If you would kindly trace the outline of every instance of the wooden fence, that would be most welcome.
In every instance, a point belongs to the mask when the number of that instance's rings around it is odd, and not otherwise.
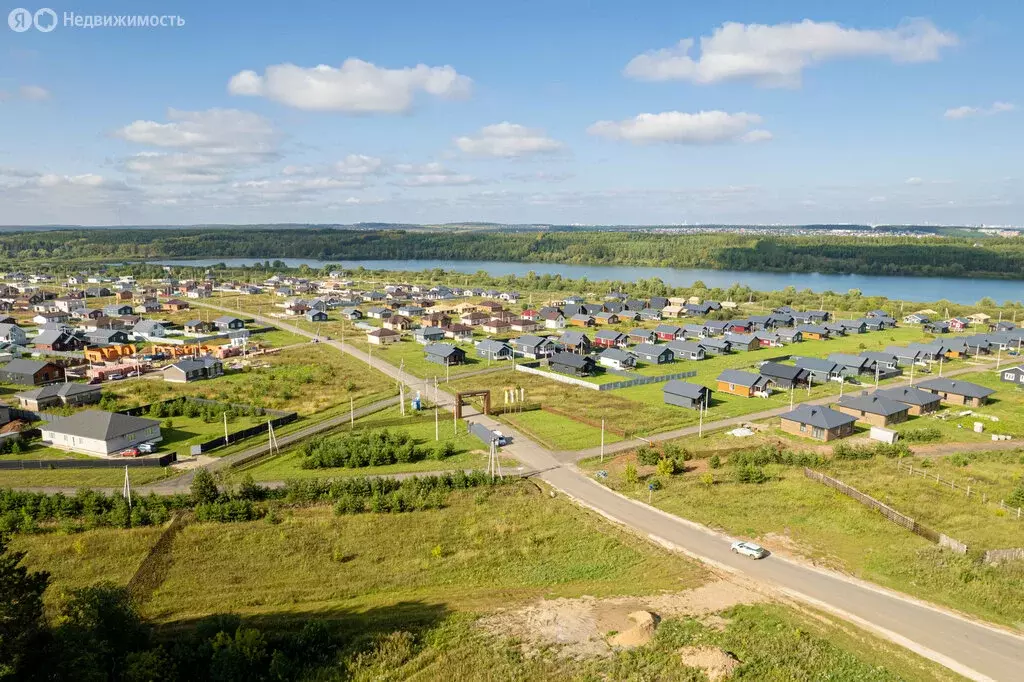
[[[937,474],[931,474],[921,467],[916,468],[911,464],[905,464],[895,459],[897,470],[906,472],[910,476],[918,476],[926,480],[935,482],[936,486],[946,487],[954,491],[963,492],[968,499],[973,498],[983,503],[993,503],[1008,513],[1009,518],[1024,519],[1024,508],[1008,505],[1001,499],[997,502],[984,491],[981,491],[969,484],[965,486],[954,481],[943,479]]]
[[[918,535],[960,554],[966,554],[968,550],[967,545],[955,539],[940,533],[918,523],[910,517],[903,514],[872,497],[838,480],[804,467],[805,476],[834,489],[866,506],[874,509],[894,523]]]

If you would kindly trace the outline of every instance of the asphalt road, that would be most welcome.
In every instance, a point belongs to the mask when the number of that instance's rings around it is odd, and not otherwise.
[[[655,541],[724,569],[752,578],[882,635],[965,676],[977,680],[1024,680],[1024,637],[941,609],[871,584],[776,555],[756,562],[730,553],[731,538],[710,529],[627,498],[593,481],[571,463],[561,462],[555,454],[488,416],[478,415],[471,419],[510,435],[514,442],[503,449],[504,454],[514,457],[557,490],[615,522]],[[415,388],[421,388],[424,381],[374,357],[371,364],[380,371]],[[325,342],[367,362],[371,360],[365,353],[335,340]],[[280,320],[265,318],[261,320],[306,336],[311,334]],[[439,405],[454,405],[454,397],[443,391],[431,396]],[[745,420],[757,419],[757,415],[746,415]]]

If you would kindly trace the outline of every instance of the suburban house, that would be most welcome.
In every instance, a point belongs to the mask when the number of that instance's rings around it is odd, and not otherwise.
[[[797,311],[792,313],[795,323],[811,325],[819,324],[830,321],[830,315],[827,311],[817,310],[809,310],[801,312]]]
[[[179,299],[171,299],[162,303],[161,309],[167,311],[175,312],[189,309],[191,305],[187,302]]]
[[[415,341],[425,345],[445,340],[445,331],[439,327],[428,326],[415,330],[413,334]]]
[[[828,356],[828,361],[833,362],[846,369],[847,375],[855,376],[861,374],[874,373],[874,368],[870,360],[866,357],[840,353],[833,353]]]
[[[95,385],[76,383],[58,383],[44,386],[14,395],[23,409],[34,410],[40,410],[56,406],[74,406],[99,402],[101,395],[101,389],[99,385]]]
[[[758,341],[759,347],[763,348],[770,347],[778,347],[783,345],[779,335],[773,332],[763,331],[757,331],[752,336]]]
[[[507,360],[513,358],[513,349],[509,344],[501,341],[487,339],[476,344],[476,351],[478,357],[491,360]]]
[[[453,323],[442,328],[445,334],[445,338],[461,341],[471,340],[473,337],[473,329],[471,326],[460,323]]]
[[[161,440],[160,422],[157,420],[95,410],[86,410],[65,418],[49,422],[41,427],[42,441],[56,448],[70,450],[94,456],[108,456],[144,442],[155,442]]]
[[[353,307],[346,307],[341,309],[340,314],[343,319],[351,321],[362,319],[363,315],[361,311],[357,308]]]
[[[768,377],[738,370],[727,369],[723,371],[717,378],[718,390],[725,393],[746,397],[765,397],[769,396],[774,386],[774,381]]]
[[[704,325],[709,336],[723,336],[728,327],[728,322],[722,321],[712,321],[706,321]]]
[[[420,321],[423,326],[432,326],[443,327],[451,323],[452,321],[450,316],[442,312],[432,312],[422,317]]]
[[[112,304],[104,306],[103,311],[104,315],[111,317],[117,317],[132,314],[134,311],[132,306],[127,304]]]
[[[916,416],[931,413],[941,408],[941,398],[936,394],[913,387],[907,386],[876,390],[874,395],[879,395],[895,401],[908,405],[908,414]]]
[[[969,382],[939,377],[922,381],[916,386],[922,390],[931,392],[939,396],[943,401],[958,405],[962,405],[970,407],[980,407],[986,404],[989,396],[996,392],[992,389]]]
[[[700,361],[705,359],[706,355],[705,349],[698,342],[681,340],[676,340],[668,343],[667,347],[673,351],[676,359]]]
[[[328,314],[324,311],[312,309],[303,314],[307,322],[326,322],[329,318]]]
[[[898,366],[905,366],[925,362],[920,350],[912,349],[907,347],[895,346],[890,346],[885,349],[885,354],[894,356],[897,360]]]
[[[213,378],[223,375],[223,366],[221,361],[211,356],[203,356],[198,358],[185,358],[163,369],[163,377],[165,381],[177,383],[186,383],[194,381]]]
[[[741,351],[752,351],[760,348],[760,342],[753,334],[744,334],[731,332],[727,332],[725,338],[731,345],[732,350]]]
[[[652,364],[665,364],[674,361],[674,352],[666,345],[647,343],[643,343],[634,347],[632,350],[639,360]]]
[[[918,313],[913,313],[908,315],[903,318],[903,324],[926,324],[930,322],[930,318],[925,315]]]
[[[557,352],[549,359],[549,366],[553,371],[579,377],[587,376],[593,373],[595,368],[595,362],[592,357],[584,355],[578,355],[573,353]]]
[[[16,324],[0,323],[0,342],[9,343],[23,346],[27,344],[27,336],[24,330]]]
[[[132,329],[133,335],[145,339],[158,338],[162,338],[166,336],[166,328],[161,322],[154,320],[142,320],[135,325]]]
[[[731,352],[732,348],[732,343],[727,339],[707,338],[697,342],[705,351],[706,355],[725,355]]]
[[[614,330],[608,329],[603,329],[596,332],[593,342],[593,346],[605,348],[621,348],[627,345],[628,338],[626,335]]]
[[[614,312],[600,312],[594,315],[595,322],[598,324],[618,324],[620,321],[618,314]]]
[[[924,325],[924,331],[934,334],[945,334],[951,331],[949,323],[941,321],[937,322],[931,322]]]
[[[392,311],[383,307],[376,306],[368,308],[366,314],[369,318],[376,319],[386,319],[392,316]]]
[[[87,342],[92,345],[104,345],[123,344],[128,343],[129,339],[127,332],[119,329],[100,329],[87,332],[86,337]]]
[[[774,311],[767,316],[768,323],[770,323],[771,328],[792,327],[794,323],[794,320],[791,314]],[[765,324],[765,328],[769,328],[769,324]]]
[[[820,326],[827,330],[830,338],[835,338],[847,335],[848,331],[843,325],[836,323],[826,323]]]
[[[868,361],[869,372],[873,373],[877,370],[882,374],[898,370],[899,362],[898,358],[893,354],[882,351],[864,351],[859,355]]]
[[[904,422],[908,419],[909,405],[893,400],[881,395],[863,393],[858,395],[850,394],[842,397],[836,405],[839,411],[854,417],[859,421],[866,423],[872,426],[886,427],[892,424]]]
[[[692,409],[698,409],[702,406],[706,406],[710,401],[711,390],[705,386],[678,380],[670,380],[663,385],[663,402],[667,404]]]
[[[748,334],[754,330],[754,324],[749,320],[731,320],[727,322],[726,333],[744,334]]]
[[[549,338],[533,335],[524,335],[516,339],[513,339],[511,343],[516,352],[525,357],[531,359],[540,359],[549,357],[555,353],[555,343]]]
[[[802,324],[796,327],[796,331],[800,332],[803,340],[824,340],[830,338],[829,330],[822,326],[810,324]]]
[[[784,327],[777,330],[776,335],[782,344],[786,344],[799,343],[803,341],[803,333],[801,330],[791,327]]]
[[[218,331],[224,332],[225,331],[235,330],[244,328],[245,324],[244,321],[236,317],[226,315],[218,317],[213,320],[214,325]]]
[[[949,330],[955,332],[961,332],[967,329],[971,326],[972,322],[969,318],[958,317],[949,319],[947,322]]]
[[[806,385],[808,381],[809,370],[789,365],[785,365],[777,362],[766,362],[760,365],[759,370],[760,374],[773,380],[778,388],[787,390]]]
[[[709,333],[707,327],[703,325],[685,325],[683,328],[683,337],[689,339],[702,339],[708,337]]]
[[[431,343],[424,348],[425,358],[428,361],[445,366],[459,365],[464,363],[466,359],[466,352],[461,348],[445,343]]]
[[[59,312],[43,312],[39,313],[34,317],[32,319],[35,324],[44,324],[50,322],[54,322],[63,323],[68,321],[70,318],[69,313]]]
[[[636,328],[628,332],[628,340],[632,343],[653,343],[656,341],[657,337],[653,330],[640,328]]]
[[[85,347],[85,340],[75,334],[62,330],[46,330],[37,335],[33,340],[34,347],[40,350],[56,351],[60,352],[79,351]]]
[[[602,351],[598,357],[598,363],[602,366],[621,370],[630,369],[636,366],[636,357],[631,353],[619,348],[607,348]]]
[[[681,326],[666,324],[662,324],[655,327],[654,331],[658,340],[665,341],[670,341],[682,338],[683,331]]]
[[[186,322],[183,326],[185,331],[192,334],[201,334],[209,332],[213,329],[212,323],[207,322],[197,319]]]
[[[400,333],[393,330],[381,328],[367,333],[367,343],[374,345],[385,345],[400,341],[401,337]]]
[[[508,321],[498,318],[494,318],[481,325],[481,328],[484,332],[492,334],[502,334],[507,333],[511,330],[511,325]]]
[[[562,334],[559,340],[565,350],[573,353],[586,354],[590,352],[592,346],[590,339],[585,333],[576,331],[567,331]]]
[[[573,326],[590,327],[594,326],[595,322],[594,318],[587,314],[579,313],[571,316],[568,323]]]
[[[826,442],[851,435],[854,431],[855,417],[843,413],[824,406],[801,404],[791,411],[781,415],[781,427],[783,431],[795,435],[807,437],[817,440]]]
[[[660,321],[662,318],[662,314],[661,310],[650,308],[646,308],[641,310],[639,316],[641,320],[652,321]]]
[[[845,330],[846,334],[862,334],[867,332],[867,325],[865,321],[861,320],[839,320],[836,324]]]
[[[832,361],[818,358],[802,357],[793,358],[796,366],[808,371],[810,380],[816,380],[820,382],[830,381],[839,381],[845,378],[846,372],[844,367]]]
[[[1017,366],[1015,367],[1005,368],[999,371],[1001,381],[1020,385],[1024,385],[1024,366]]]
[[[560,311],[555,310],[543,314],[542,316],[545,328],[550,329],[563,329],[566,325],[565,318]]]
[[[403,315],[394,314],[382,320],[382,327],[388,329],[396,331],[403,331],[411,329],[414,325],[413,320],[410,318]]]
[[[533,320],[522,318],[514,318],[508,321],[510,326],[511,331],[518,332],[529,332],[536,331],[541,326]]]

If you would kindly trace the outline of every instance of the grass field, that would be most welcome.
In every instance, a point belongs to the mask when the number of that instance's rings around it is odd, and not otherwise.
[[[350,398],[354,399],[356,407],[395,394],[397,390],[393,381],[362,363],[332,348],[310,344],[304,347],[284,350],[278,353],[254,357],[246,369],[230,372],[216,379],[185,384],[174,384],[158,380],[137,381],[129,384],[113,384],[105,390],[121,399],[126,407],[144,404],[184,395],[203,397],[224,402],[295,411],[304,417],[338,406],[348,410]]]
[[[416,462],[376,467],[316,469],[301,469],[302,456],[297,447],[273,457],[261,459],[251,466],[240,469],[238,473],[251,475],[257,481],[294,479],[299,478],[326,478],[463,469],[485,468],[487,460],[482,444],[477,438],[467,433],[465,424],[460,422],[458,436],[454,435],[451,420],[445,418],[442,412],[438,426],[440,441],[435,441],[435,426],[433,412],[402,416],[396,406],[356,420],[356,429],[376,430],[385,428],[393,432],[406,431],[420,447],[432,449],[450,442],[455,449],[455,454],[443,460],[426,459]],[[350,430],[347,425],[331,433],[340,433]]]
[[[1015,596],[1024,584],[1024,562],[984,567],[971,556],[957,556],[903,529],[844,495],[805,477],[799,467],[766,466],[770,481],[759,485],[736,483],[731,466],[711,471],[716,483],[710,486],[701,481],[701,472],[708,471],[705,462],[692,462],[690,472],[677,476],[659,478],[666,487],[654,494],[653,504],[667,511],[741,537],[758,540],[772,551],[797,554],[870,581],[996,622],[1024,629],[1024,602]],[[1000,515],[996,510],[897,473],[892,460],[879,459],[832,464],[826,472],[886,501],[925,524],[982,549],[1019,546],[1024,526]],[[1006,490],[1006,478],[1020,475],[1019,452],[978,456],[959,476],[961,481],[968,476],[993,480],[992,491]],[[603,468],[609,472],[608,485],[640,499],[647,500],[646,482],[631,487],[623,478],[626,463],[636,458],[625,454],[602,465],[591,459],[582,465],[589,470]],[[948,461],[936,465],[950,477],[952,465]],[[654,467],[640,468],[641,474],[650,474]]]
[[[106,487],[120,489],[123,485],[125,477],[123,467],[109,469],[36,469],[0,470],[0,488],[9,487]],[[130,475],[132,485],[142,485],[177,476],[181,473],[166,467],[132,469]]]

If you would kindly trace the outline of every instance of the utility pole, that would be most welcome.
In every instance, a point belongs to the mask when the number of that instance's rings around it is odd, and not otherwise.
[[[601,421],[600,454],[600,460],[603,464],[604,457],[605,443],[605,421],[603,418]]]
[[[910,375],[909,384],[912,388],[913,384],[914,374],[914,369],[916,365],[916,361],[912,361],[911,366],[911,371]]]
[[[354,426],[354,398],[350,396],[350,426]]]
[[[1001,344],[1000,344],[997,351],[997,360],[996,367],[997,371],[1000,367],[1001,361]]]
[[[943,369],[944,354],[943,356],[940,356],[939,377],[942,377]]]
[[[875,374],[875,387],[877,390],[879,383],[879,366],[877,362],[876,361]]]
[[[132,506],[131,493],[130,481],[129,476],[128,466],[126,464],[125,469],[125,479],[122,494],[127,503],[130,510]]]
[[[229,438],[227,422],[227,413],[226,411],[222,413],[223,419],[224,433],[225,445],[229,445]]]
[[[438,408],[435,404],[435,441],[439,441],[439,419]]]

